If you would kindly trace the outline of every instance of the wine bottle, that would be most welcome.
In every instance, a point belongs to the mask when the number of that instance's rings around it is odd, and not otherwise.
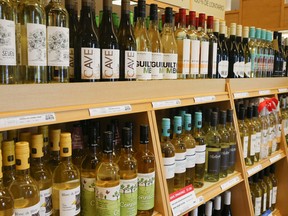
[[[140,141],[139,150],[136,157],[138,162],[138,194],[137,207],[138,211],[137,215],[152,215],[154,210],[155,188],[155,157],[153,153],[149,149],[149,129],[148,125],[140,125]],[[145,184],[146,181],[149,184]]]
[[[268,191],[267,189],[267,202],[266,204],[267,208],[271,209],[272,204],[273,190],[273,184],[269,176],[270,172],[270,167],[266,167],[264,171],[264,182],[266,183]]]
[[[213,205],[212,201],[209,201],[205,203],[205,216],[212,216],[212,211]]]
[[[151,69],[151,73],[152,79],[158,80],[159,79],[163,79],[163,46],[161,41],[159,32],[158,27],[158,5],[156,4],[151,4],[150,7],[150,14],[149,19],[150,17],[150,22],[148,31],[148,35],[151,43],[152,56]]]
[[[211,78],[216,78],[217,59],[217,52],[218,40],[216,36],[214,34],[214,17],[212,16],[207,16],[207,34],[209,38],[209,49],[208,68],[208,77]],[[219,24],[218,27],[219,29]]]
[[[268,157],[269,153],[269,147],[271,143],[269,140],[270,139],[269,130],[269,123],[267,118],[266,117],[266,109],[265,109],[261,112],[260,116],[261,124],[261,138],[260,155],[260,159],[263,159]]]
[[[264,53],[263,53],[264,51],[261,45],[262,44],[261,33],[261,28],[256,28],[256,34],[255,32],[256,42],[256,47],[257,51],[256,60],[257,64],[255,77],[262,77],[263,75],[263,59]]]
[[[1,207],[0,214],[3,215],[14,215],[14,203],[13,198],[11,193],[8,189],[8,187],[5,187],[3,183],[2,163],[2,161],[2,152],[0,149],[0,191]],[[3,158],[5,160],[7,160],[9,158],[5,159]],[[14,144],[13,142],[13,146],[14,148]]]
[[[221,163],[221,146],[220,141],[221,137],[217,130],[218,114],[219,113],[213,112],[212,111],[211,124],[211,129],[205,136],[206,146],[207,144],[206,151],[206,161],[207,161],[205,169],[205,181],[211,182],[215,182],[219,180],[219,176]]]
[[[146,0],[139,0],[138,3],[138,7],[137,20],[134,31],[136,41],[137,49],[137,65],[136,69],[137,73],[137,80],[151,80],[152,76],[151,75],[151,70],[152,52],[151,43],[145,26],[146,6]]]
[[[97,165],[100,161],[100,126],[99,122],[93,122],[90,128],[89,134],[88,149],[89,149],[86,155],[83,159],[81,166],[81,215],[86,216],[87,214],[87,216],[95,214],[95,170]]]
[[[67,11],[62,5],[62,0],[50,0],[49,4],[45,8],[46,12],[47,32],[47,55],[48,63],[47,61],[48,68],[47,66],[48,80],[50,82],[69,82],[69,73],[68,69],[69,63],[69,16]]]
[[[239,52],[237,44],[235,34],[236,36],[236,23],[231,23],[230,26],[230,46],[228,46],[229,52],[229,68],[228,77],[231,78],[237,78],[240,76],[238,75],[239,69]]]
[[[221,216],[221,196],[217,196],[216,198],[215,196],[214,203],[213,216]]]
[[[41,134],[34,134],[31,138],[31,166],[30,170],[31,176],[38,184],[38,185],[40,192],[40,215],[46,215],[44,214],[52,215],[53,211],[52,204],[52,174],[49,169],[44,162],[43,141],[43,135]]]
[[[15,180],[10,184],[9,189],[12,195],[14,202],[14,211],[15,215],[40,215],[40,193],[37,182],[30,176],[30,168],[29,159],[30,155],[29,144],[28,142],[17,142],[15,146],[15,158],[17,162],[16,165],[16,173]]]
[[[111,215],[120,216],[120,183],[119,166],[113,162],[112,148],[113,136],[113,132],[109,131],[104,132],[103,147],[103,151],[101,161],[96,168],[96,186],[95,190],[96,202],[96,210],[99,215]]]
[[[15,15],[13,6],[11,1],[7,0],[1,0],[0,8],[1,12],[0,19],[0,23],[4,31],[2,37],[3,43],[1,43],[0,48],[0,54],[1,52],[0,59],[0,84],[14,84],[18,82],[17,79],[17,74],[15,74],[20,72],[16,69],[16,38]]]
[[[211,122],[212,108],[206,108],[204,111],[203,127],[203,130],[206,135],[207,133],[207,132],[211,130]]]
[[[228,109],[227,112],[227,127],[226,127],[229,134],[229,142],[230,146],[229,155],[229,166],[227,171],[229,175],[235,171],[236,153],[237,148],[236,139],[236,132],[235,128],[233,124],[233,111],[232,109]]]
[[[276,151],[277,147],[276,130],[276,122],[275,117],[273,113],[273,111],[272,111],[267,113],[267,118],[269,122],[269,130],[271,145],[269,143],[269,156]]]
[[[113,155],[114,153],[116,157],[116,161],[118,161],[121,153],[121,138],[120,134],[119,123],[118,119],[112,119],[111,122],[114,137],[113,140]]]
[[[278,44],[279,50],[281,54],[281,60],[282,64],[281,62],[282,66],[281,71],[282,71],[281,75],[282,77],[287,76],[286,73],[287,64],[286,59],[285,53],[282,43],[283,45],[282,40],[282,33],[280,32],[278,32]]]
[[[272,192],[271,209],[273,212],[274,208],[275,210],[277,198],[277,193],[278,181],[275,175],[275,171],[276,167],[275,164],[271,164],[270,169],[270,177],[272,184],[273,187]]]
[[[138,192],[137,188],[137,178],[138,164],[132,153],[132,132],[130,128],[124,127],[122,130],[122,151],[118,163],[119,167],[120,181],[120,215],[137,215],[137,196]]]
[[[252,78],[256,76],[257,64],[257,58],[256,60],[257,53],[257,49],[255,35],[255,27],[253,26],[252,25],[249,29],[249,35],[250,41],[249,39],[248,45],[251,56],[251,73],[250,77]]]
[[[249,34],[249,27],[245,26],[244,25],[243,32],[243,42],[242,40],[244,54],[245,62],[244,71],[245,75],[244,73],[245,78],[250,78],[251,76],[251,54],[249,48],[248,42]]]
[[[253,116],[252,121],[254,125],[256,132],[256,140],[254,148],[255,152],[254,162],[258,162],[260,159],[260,154],[261,138],[261,122],[259,118],[258,110],[258,106],[253,106]]]
[[[61,129],[53,129],[51,130],[50,131],[49,139],[50,141],[50,160],[48,161],[48,165],[49,167],[51,172],[53,173],[57,166],[59,165],[60,161],[60,139]]]
[[[163,79],[177,79],[178,61],[177,44],[174,36],[173,29],[173,23],[172,25],[173,19],[173,13],[172,8],[166,6],[165,11],[165,21],[164,28],[163,28],[161,40],[162,40],[164,56],[163,57]]]
[[[42,126],[39,126],[38,129],[38,133],[43,135],[43,151],[44,155],[43,157],[44,163],[47,163],[49,160],[50,155],[49,152],[49,127],[46,125]]]
[[[251,164],[249,164],[249,166],[253,165],[256,160],[257,162],[257,159],[255,159],[255,145],[257,145],[257,138],[256,134],[257,132],[254,124],[253,123],[253,112],[252,107],[247,107],[247,113],[246,126],[248,130],[249,137],[248,146],[248,157],[250,160]]]
[[[94,29],[96,34],[98,35],[99,34],[99,30],[97,26],[96,19],[96,0],[91,0],[91,13],[92,21],[93,29]]]
[[[173,144],[171,143],[170,138],[170,119],[168,118],[163,118],[162,121],[162,128],[161,145],[161,149],[164,167],[165,169],[165,176],[167,183],[168,191],[170,195],[174,190],[175,167],[175,148]]]
[[[119,29],[118,34],[120,53],[120,75],[119,80],[124,81],[124,80],[128,81],[132,81],[136,80],[136,70],[137,58],[137,54],[136,50],[137,50],[135,37],[134,36],[132,28],[132,24],[130,22],[130,0],[122,0],[121,7],[121,20]]]
[[[274,31],[273,37],[274,41],[277,41],[274,46],[274,61],[273,76],[276,77],[280,77],[282,74],[282,69],[283,67],[281,55],[281,51],[279,47],[279,40],[281,39],[278,39],[278,32],[276,31]]]
[[[186,20],[186,9],[179,8],[179,23],[177,28],[175,32],[175,36],[177,44],[178,52],[178,73],[177,77],[180,79],[184,79],[188,78],[189,73],[190,45],[190,41],[187,37]],[[165,23],[167,23],[166,21],[167,17],[172,16],[169,12],[166,17],[165,13]]]
[[[229,50],[227,46],[225,37],[226,29],[226,22],[224,21],[220,21],[219,33],[218,49],[221,48],[221,59],[219,63],[218,62],[217,74],[217,78],[226,78],[228,77],[229,59]]]
[[[259,173],[259,177],[258,186],[261,188],[262,192],[262,198],[261,209],[261,213],[264,213],[267,209],[266,205],[267,203],[267,196],[268,188],[265,182],[264,181],[264,170],[261,170]]]
[[[30,1],[25,1],[23,7],[21,7],[20,15],[21,31],[21,64],[25,69],[25,83],[47,83],[47,69],[46,48],[46,14],[42,4],[38,1],[34,0],[28,0]]]
[[[222,212],[222,216],[232,216],[231,203],[231,191],[225,191],[224,194],[224,204]]]
[[[266,29],[262,29],[261,32],[261,42],[260,46],[262,47],[263,54],[262,73],[262,77],[267,77],[268,65],[268,58],[269,50],[267,46],[267,41],[266,43],[267,39],[266,37],[267,33],[266,35],[267,30]]]
[[[77,123],[73,125],[73,127],[71,136],[72,138],[72,159],[73,163],[79,170],[81,169],[81,165],[84,155],[84,143],[82,125]]]
[[[75,81],[74,68],[74,53],[75,43],[76,43],[75,39],[78,23],[77,13],[76,8],[77,5],[75,0],[65,0],[65,6],[67,11],[69,15],[69,70],[69,80],[70,82],[74,82]]]
[[[253,175],[253,179],[252,188],[253,193],[254,197],[253,195],[254,201],[253,199],[254,207],[254,215],[257,216],[261,215],[262,203],[262,189],[260,188],[258,183],[259,179],[259,173],[257,173]]]
[[[216,62],[216,69],[215,69],[216,71],[215,78],[220,78],[219,75],[219,64],[221,61],[222,57],[222,53],[221,42],[219,38],[220,24],[220,23],[219,19],[214,19],[213,22],[213,33],[217,40],[217,45]]]
[[[1,170],[0,171],[2,171],[3,177],[2,179],[4,187],[9,187],[9,186],[15,179],[15,145],[13,140],[9,141],[7,140],[8,141],[3,141],[1,145],[2,149],[2,155],[0,155],[0,156],[4,156],[2,158],[0,161],[1,163],[3,159],[3,165]]]
[[[75,70],[74,68],[75,81],[82,82],[95,82],[100,80],[100,46],[98,38],[94,28],[92,17],[91,6],[91,0],[82,0],[82,6],[79,27],[77,30],[77,34],[75,38],[75,56],[74,54],[75,60],[74,64]]]
[[[244,78],[245,74],[245,56],[242,40],[242,25],[237,25],[236,30],[236,43],[238,48],[239,56],[238,61],[239,59],[238,68],[238,74],[239,78]]]
[[[267,40],[268,52],[269,59],[268,60],[268,66],[267,77],[272,77],[273,73],[274,61],[274,56],[273,41],[272,43],[273,39],[273,33],[271,31],[267,31],[267,35],[266,36]]]
[[[53,181],[53,185],[52,189],[53,189],[52,195],[53,207],[53,214],[58,216],[67,214],[76,215],[80,216],[80,174],[78,168],[73,164],[72,159],[72,141],[70,133],[61,133],[60,138],[60,153],[61,161],[54,171],[52,177]]]

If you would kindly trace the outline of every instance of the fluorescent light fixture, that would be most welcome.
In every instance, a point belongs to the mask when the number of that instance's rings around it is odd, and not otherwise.
[[[113,0],[112,3],[114,5],[122,6],[121,5],[121,0]],[[137,3],[132,1],[130,1],[130,5],[137,5]]]

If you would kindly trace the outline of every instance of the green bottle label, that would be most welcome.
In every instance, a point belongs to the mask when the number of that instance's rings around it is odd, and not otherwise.
[[[95,194],[96,198],[96,208],[97,214],[105,216],[120,216],[120,184],[114,187],[102,187],[96,186]]]
[[[149,210],[153,208],[154,207],[155,187],[155,172],[151,172],[153,173],[138,173],[138,201],[137,206],[138,204],[138,210]]]
[[[83,214],[84,215],[91,216],[95,214],[95,178],[81,178],[81,205],[82,207],[81,211]]]
[[[137,178],[133,178],[135,179],[125,180],[120,180],[120,209],[121,215],[129,216],[133,216],[137,214],[137,193],[138,195],[137,186]]]

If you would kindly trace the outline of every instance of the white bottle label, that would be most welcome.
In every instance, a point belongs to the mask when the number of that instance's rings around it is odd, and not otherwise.
[[[226,78],[228,77],[228,73],[229,63],[227,60],[223,61],[223,60],[219,62],[218,67],[218,71],[221,77],[222,78]]]
[[[102,49],[102,79],[110,79],[114,78],[115,79],[119,79],[119,71],[120,51],[116,49]]]
[[[238,61],[234,63],[233,68],[234,73],[237,78],[239,75],[239,62]]]
[[[244,60],[243,62],[239,62],[238,75],[240,78],[244,78],[245,69],[245,65]]]
[[[249,62],[245,63],[245,65],[244,70],[247,77],[250,78],[251,74],[251,62]]]
[[[243,154],[244,158],[247,158],[248,154],[248,148],[249,142],[249,138],[250,137],[247,136],[243,137]]]
[[[137,65],[136,69],[137,71],[136,75],[137,79],[144,80],[151,80],[151,68],[152,54],[153,53],[149,52],[138,51],[137,54]]]
[[[255,145],[258,145],[256,144],[257,142],[257,138],[256,134],[252,134],[254,135],[251,135],[250,140],[251,138],[250,142],[251,146],[250,144],[250,156],[254,156],[255,154]]]
[[[213,58],[212,62],[213,60],[212,69],[212,74],[215,75],[216,75],[217,70],[216,72],[217,66],[217,45],[218,47],[217,43],[213,43]]]
[[[261,139],[261,132],[257,132],[256,135],[256,140],[257,140],[255,144],[255,153],[260,153],[260,149]]]
[[[153,80],[159,80],[163,79],[163,60],[164,62],[163,57],[164,59],[163,53],[152,53],[151,70],[151,75]]]
[[[59,190],[59,205],[60,215],[63,216],[67,216],[76,215],[80,213],[80,184],[79,186],[73,189],[65,190]]]
[[[255,200],[255,207],[254,208],[255,212],[255,216],[257,216],[261,215],[261,206],[262,198],[260,197],[256,197]]]
[[[163,158],[163,162],[165,170],[165,174],[167,180],[168,179],[174,178],[175,172],[175,157],[171,157],[167,158]]]
[[[189,70],[190,54],[190,39],[183,39],[183,53],[182,51],[183,58],[182,65],[183,63],[182,74],[186,75],[189,74]],[[178,49],[179,51],[179,48]]]
[[[191,168],[195,167],[196,155],[196,148],[187,148],[186,151],[186,168]]]
[[[70,48],[69,51],[69,78],[75,78],[74,73],[74,48]]]
[[[41,190],[40,193],[40,215],[43,216],[47,216],[52,215],[53,211],[52,202],[52,187],[49,188],[45,190]]]
[[[28,216],[38,215],[36,216],[40,215],[40,202],[39,202],[35,205],[30,207],[24,208],[15,208],[14,210],[15,216],[27,216],[30,215]]]
[[[28,66],[45,66],[47,65],[46,52],[46,25],[39,24],[27,23],[27,38],[28,58]]]
[[[4,65],[11,66],[16,65],[16,49],[15,22],[13,21],[8,20],[0,19],[0,33],[1,37],[0,44],[0,65]]]
[[[175,156],[175,173],[179,174],[181,173],[185,173],[186,171],[186,152],[182,153],[176,153]]]
[[[165,53],[163,59],[163,78],[166,79],[177,79],[177,68],[178,54],[169,53]]]
[[[124,67],[125,73],[125,78],[128,79],[136,79],[136,72],[137,56],[137,52],[135,51],[125,51],[125,69]]]
[[[196,161],[195,163],[197,164],[201,164],[205,163],[206,149],[206,145],[196,145],[196,158],[195,162]]]
[[[263,203],[262,201],[263,205],[262,208],[262,212],[266,211],[266,207],[267,197],[267,193],[264,193],[263,196]]]
[[[191,40],[191,53],[190,70],[190,74],[194,75],[198,75],[199,73],[200,56],[200,41],[198,40]]]
[[[277,187],[273,187],[272,194],[272,204],[275,204],[277,199]]]
[[[48,43],[47,41],[48,55],[48,66],[69,66],[69,28],[52,26],[48,26],[47,29],[47,37]]]
[[[272,204],[272,203],[273,189],[269,191],[270,196],[269,197],[269,204],[268,208],[270,208]]]
[[[260,154],[260,158],[262,159],[268,157],[269,148],[268,143],[269,136],[268,134],[268,130],[266,129],[264,130],[262,130],[261,135],[261,141]]]
[[[281,139],[282,125],[281,124],[277,124],[277,138],[280,139]]]
[[[209,53],[209,42],[205,41],[202,41],[201,44],[201,51],[200,68],[200,74],[203,75],[208,74],[208,69]]]
[[[81,48],[81,79],[87,80],[92,79],[100,79],[100,49],[98,48]]]

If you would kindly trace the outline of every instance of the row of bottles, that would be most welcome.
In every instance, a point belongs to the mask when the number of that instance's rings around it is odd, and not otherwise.
[[[281,117],[282,118],[284,133],[286,141],[287,144],[288,142],[288,114],[287,99],[287,95],[281,95],[279,100],[280,100]]]
[[[145,125],[140,125],[140,141],[137,147],[137,153],[132,147],[134,138],[132,132],[135,128],[131,122],[127,123],[127,127],[122,127],[122,136],[118,137],[121,141],[119,151],[116,151],[115,129],[119,133],[119,127],[105,131],[101,137],[100,122],[89,122],[86,150],[76,147],[81,141],[82,126],[78,124],[74,125],[71,133],[63,132],[57,126],[50,128],[49,133],[47,125],[38,128],[39,132],[44,127],[43,133],[20,132],[19,138],[14,131],[9,131],[5,134],[5,138],[1,143],[3,159],[3,180],[4,188],[11,196],[6,205],[10,212],[14,211],[16,215],[26,214],[31,215],[37,214],[42,215],[82,215],[86,216],[93,215],[152,215],[154,210],[155,184],[155,156],[149,149],[149,127]],[[44,156],[44,142],[48,142],[50,147]],[[15,145],[14,138],[18,140]]]
[[[236,133],[233,124],[233,110],[223,110],[206,108],[205,113],[205,124],[202,129],[202,111],[194,111],[194,126],[192,130],[192,115],[188,113],[184,110],[180,110],[179,115],[173,117],[173,135],[170,141],[170,131],[171,125],[170,118],[162,118],[162,124],[161,149],[165,171],[165,175],[167,182],[169,193],[180,189],[190,184],[197,188],[203,187],[204,181],[211,182],[217,182],[221,178],[225,178],[229,174],[233,173],[235,169],[236,149]]]

